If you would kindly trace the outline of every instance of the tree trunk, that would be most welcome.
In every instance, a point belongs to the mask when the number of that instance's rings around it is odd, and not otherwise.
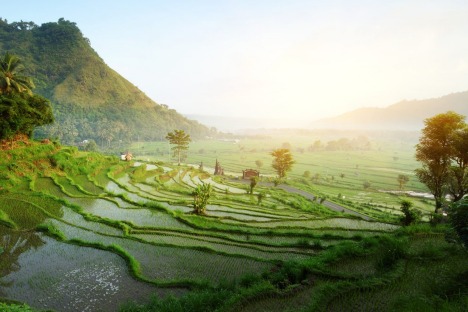
[[[438,197],[435,197],[436,206],[435,207],[435,213],[438,213],[439,209],[443,208],[442,207],[442,205],[443,201],[442,198]]]

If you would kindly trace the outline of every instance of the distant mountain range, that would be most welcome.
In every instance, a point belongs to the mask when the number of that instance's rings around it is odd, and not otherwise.
[[[468,116],[468,91],[446,95],[438,98],[420,100],[402,101],[385,108],[378,108],[374,107],[357,109],[338,116],[319,120],[310,124],[309,127],[314,128],[353,129],[375,129],[406,130],[418,130],[422,128],[424,123],[424,119],[431,117],[437,114],[444,113],[451,110],[463,115]]]
[[[238,133],[247,133],[243,130],[284,128],[297,129],[339,129],[343,130],[347,129],[362,130],[388,130],[417,131],[422,129],[425,119],[441,113],[451,110],[468,117],[468,91],[446,95],[438,98],[420,100],[402,101],[384,108],[371,107],[365,108],[361,108],[333,117],[312,121],[258,118],[197,115],[186,115],[188,118],[197,120],[209,126],[218,128],[223,131],[230,131]]]
[[[31,22],[8,22],[0,18],[0,51],[2,55],[7,51],[20,56],[28,75],[32,77],[36,87],[35,92],[49,99],[52,104],[56,122],[52,125],[35,131],[37,135],[61,139],[62,143],[71,144],[87,139],[93,139],[103,145],[110,145],[114,142],[136,140],[162,140],[169,131],[182,128],[194,137],[202,137],[212,134],[212,130],[196,121],[188,119],[167,106],[156,103],[130,82],[109,67],[105,63],[92,48],[75,23],[62,19],[57,22],[45,23],[39,26]],[[159,77],[154,77],[156,82]]]

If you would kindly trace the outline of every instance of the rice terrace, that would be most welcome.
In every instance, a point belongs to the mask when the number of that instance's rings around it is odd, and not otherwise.
[[[148,160],[148,153],[130,162],[112,156],[80,151],[75,147],[30,142],[15,149],[2,151],[2,185],[1,200],[2,262],[1,297],[26,303],[35,308],[62,311],[113,311],[130,301],[146,302],[154,293],[161,297],[159,304],[169,305],[171,300],[197,300],[223,311],[343,310],[347,307],[362,311],[388,310],[398,303],[409,309],[417,304],[429,310],[433,307],[462,308],[466,297],[453,294],[439,302],[428,295],[434,287],[443,292],[453,277],[462,278],[467,269],[466,256],[457,246],[446,241],[443,227],[433,227],[423,224],[406,228],[399,226],[401,213],[398,204],[407,195],[378,192],[353,182],[356,164],[350,163],[348,169],[337,167],[335,180],[322,174],[322,182],[300,175],[274,187],[273,174],[266,174],[253,189],[238,176],[227,175],[241,167],[232,159],[223,176],[209,174],[212,169],[175,163]],[[360,155],[360,168],[380,166],[386,151],[332,153],[332,157],[349,159]],[[387,159],[393,170],[378,170],[380,176],[372,180],[382,188],[393,179],[393,190],[398,189],[394,172],[409,170],[407,161],[396,161],[388,154]],[[193,191],[203,184],[210,184],[214,191],[203,215],[193,214]],[[433,206],[431,200],[412,198],[427,223]],[[207,141],[198,143],[218,149],[216,156],[223,159],[223,149],[240,149],[232,143]],[[233,159],[246,153],[229,151]],[[331,209],[327,203],[335,203],[341,209]],[[421,302],[412,300],[413,296],[422,296]],[[339,170],[345,171],[345,177],[339,178]],[[133,311],[136,307],[130,306],[122,311]],[[203,157],[194,154],[194,163]],[[417,182],[413,182],[418,189],[425,190]]]

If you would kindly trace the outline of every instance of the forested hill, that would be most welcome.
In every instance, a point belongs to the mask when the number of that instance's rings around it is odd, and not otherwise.
[[[135,86],[106,65],[90,45],[89,39],[85,38],[75,23],[61,19],[57,22],[44,23],[40,27],[32,22],[16,22],[10,23],[0,18],[0,53],[10,52],[19,56],[26,68],[26,74],[32,77],[36,87],[34,92],[47,98],[52,102],[56,123],[52,125],[38,130],[36,135],[59,138],[64,143],[71,144],[90,138],[106,146],[120,140],[127,141],[136,139],[145,140],[162,140],[168,132],[176,128],[185,130],[195,138],[213,134],[209,128],[195,121],[189,120],[165,105],[160,105],[149,98]]]

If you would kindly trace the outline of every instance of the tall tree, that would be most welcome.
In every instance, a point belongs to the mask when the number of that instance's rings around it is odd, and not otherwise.
[[[404,187],[409,180],[409,177],[408,176],[403,174],[399,174],[397,177],[397,180],[399,184],[399,189],[402,190],[403,190]]]
[[[178,161],[178,165],[180,165],[181,161],[181,156],[186,152],[184,151],[188,150],[188,146],[191,141],[190,135],[186,134],[184,130],[174,130],[174,131],[167,134],[166,138],[169,142],[170,144],[175,145],[170,149],[172,149],[174,153],[174,157],[178,156],[177,157]]]
[[[287,172],[291,170],[293,164],[295,163],[289,149],[282,148],[278,149],[277,149],[270,153],[273,157],[272,167],[276,170],[277,173],[279,178],[281,179],[285,177]]]
[[[17,56],[10,53],[6,52],[4,56],[0,60],[0,94],[4,94],[19,93],[25,92],[32,96],[32,90],[34,86],[31,78],[22,74],[25,68],[22,66],[21,61]]]
[[[449,171],[449,175],[448,192],[452,197],[454,201],[458,201],[462,199],[464,195],[468,194],[468,126],[465,126],[465,128],[455,132],[454,134],[453,145],[452,164]]]
[[[436,203],[435,211],[437,212],[442,206],[449,182],[451,164],[456,152],[456,138],[455,134],[467,126],[464,121],[465,117],[452,111],[443,114],[439,114],[425,120],[425,126],[422,131],[422,135],[416,147],[416,159],[422,163],[422,168],[416,169],[416,174],[420,181],[426,185],[434,196]]]

